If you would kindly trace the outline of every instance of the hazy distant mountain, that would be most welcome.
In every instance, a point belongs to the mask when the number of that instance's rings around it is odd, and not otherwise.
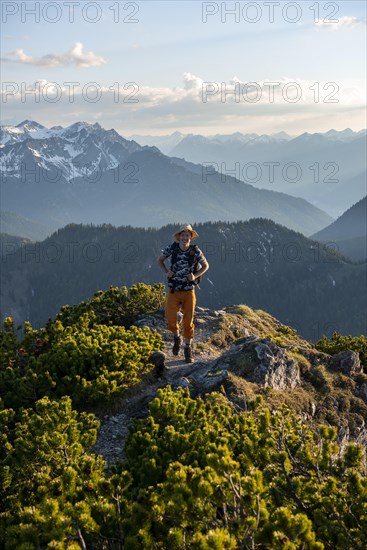
[[[322,230],[312,235],[313,239],[323,242],[335,242],[340,252],[354,260],[367,260],[367,197],[364,198],[347,210],[344,214],[331,224]]]
[[[172,150],[186,135],[176,131],[170,135],[161,136],[139,135],[131,135],[125,139],[130,139],[135,141],[142,146],[155,146],[162,152],[169,155]]]
[[[356,135],[362,136],[366,134],[366,130],[362,130],[358,132],[355,132],[348,128],[342,131],[337,131],[333,129],[330,130],[320,135],[323,135],[331,139],[338,141],[342,141],[346,142],[348,141],[352,141],[355,139]]]
[[[163,153],[174,156],[179,150],[174,151],[173,148],[187,138],[204,137],[205,139],[214,143],[217,141],[222,143],[231,142],[237,142],[246,143],[252,140],[257,140],[258,143],[262,142],[273,143],[292,140],[300,136],[292,136],[283,131],[268,135],[264,134],[235,132],[231,134],[216,134],[203,136],[192,134],[185,134],[177,131],[169,135],[157,136],[134,134],[130,136],[126,136],[126,139],[130,139],[134,140],[141,145],[157,146]],[[366,130],[355,132],[348,128],[342,131],[337,131],[332,129],[324,133],[314,134],[323,136],[331,141],[340,141],[345,142],[352,141],[358,136],[362,136],[366,134]],[[305,133],[304,136],[312,136],[312,134]]]
[[[333,216],[339,216],[346,208],[362,198],[366,192],[366,131],[354,132],[349,129],[339,132],[331,130],[323,134],[319,133],[312,134],[306,133],[292,138],[281,134],[271,136],[261,135],[241,135],[208,137],[197,135],[186,135],[168,154],[196,163],[210,164],[224,174],[229,174],[256,187],[279,191],[305,199]]]
[[[20,216],[14,212],[0,211],[0,233],[1,233],[28,239],[32,241],[36,241],[43,240],[52,233],[55,227],[47,226],[24,217]]]
[[[71,222],[94,223],[109,223],[148,227],[159,227],[163,224],[189,220],[193,222],[224,220],[232,221],[249,219],[254,216],[268,218],[307,235],[321,229],[333,221],[326,213],[302,199],[269,190],[262,190],[231,177],[223,178],[218,172],[211,170],[210,178],[205,177],[202,166],[165,156],[155,147],[143,147],[132,141],[127,141],[113,130],[106,131],[98,124],[76,123],[67,128],[56,127],[48,129],[34,122],[26,121],[15,127],[3,127],[2,168],[2,208],[54,227],[60,227]]]
[[[170,135],[160,136],[141,135],[135,134],[128,137],[127,139],[133,139],[141,145],[155,146],[165,154],[174,156],[174,148],[186,138],[204,137],[204,139],[215,143],[216,141],[222,143],[233,143],[237,142],[246,143],[251,140],[257,138],[269,139],[275,142],[278,141],[285,141],[292,138],[285,132],[279,132],[270,136],[260,136],[255,133],[244,134],[240,132],[236,132],[231,134],[218,134],[205,136],[196,136],[193,134],[183,134],[177,131]]]
[[[363,236],[367,235],[367,198],[366,196],[347,210],[336,220],[327,227],[313,235],[312,238],[323,241],[335,239],[339,240]]]
[[[269,220],[256,218],[246,222],[228,223],[218,222],[194,225],[199,234],[198,244],[208,259],[210,268],[200,284],[201,289],[197,291],[198,305],[217,308],[236,303],[245,303],[251,307],[266,310],[287,325],[292,325],[305,337],[314,340],[335,330],[343,334],[366,334],[366,264],[354,264],[316,242]],[[14,315],[17,323],[27,318],[37,325],[43,326],[48,317],[55,314],[61,305],[79,302],[92,296],[95,291],[113,286],[131,285],[140,281],[151,284],[166,281],[157,264],[157,258],[165,245],[172,242],[177,225],[165,226],[159,229],[147,229],[106,225],[100,227],[71,224],[54,234],[38,245],[39,255],[35,256],[33,243],[29,250],[27,246],[12,254],[3,266],[1,284],[1,316]]]

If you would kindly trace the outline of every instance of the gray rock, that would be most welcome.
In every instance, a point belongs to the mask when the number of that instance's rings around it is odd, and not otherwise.
[[[315,415],[316,411],[317,408],[315,403],[314,402],[310,402],[309,407],[310,413],[312,417]]]
[[[221,310],[214,310],[213,313],[216,317],[225,316],[226,314],[226,313],[223,309]]]
[[[182,377],[178,379],[175,385],[176,388],[180,387],[185,388],[192,388],[192,385],[190,381],[185,377]]]
[[[300,375],[298,366],[293,359],[290,359],[282,349],[269,339],[262,341],[254,347],[260,362],[254,369],[252,377],[256,383],[264,384],[265,387],[270,387],[274,389],[292,389],[296,387],[300,384]]]
[[[253,334],[246,336],[242,339],[241,338],[241,343],[245,346],[246,346],[250,343],[254,342],[261,339],[259,337]]]
[[[207,321],[204,319],[203,319],[197,318],[199,319],[195,319],[195,324],[198,325],[205,325]]]
[[[270,339],[260,338],[254,335],[240,339],[231,345],[230,349],[221,356],[215,363],[214,368],[219,369],[227,369],[248,380],[275,389],[292,389],[298,386],[301,382],[299,368],[296,362],[287,356],[286,351],[278,346]]]
[[[367,405],[367,383],[363,383],[356,391],[356,396],[363,400]]]
[[[228,378],[229,375],[228,370],[224,369],[219,371],[213,372],[208,372],[205,378],[202,380],[201,385],[201,389],[205,391],[211,390],[213,388],[223,381]]]
[[[360,363],[359,354],[351,350],[346,350],[332,356],[329,360],[327,366],[331,369],[339,371],[350,376],[354,376],[363,372],[363,368]]]
[[[166,356],[163,352],[159,351],[153,351],[149,357],[149,362],[151,362],[155,367],[155,375],[160,376],[165,372],[166,368],[165,363]]]
[[[338,431],[337,440],[342,452],[344,451],[346,446],[350,441],[350,432],[348,424],[343,424],[345,425],[340,426]]]
[[[360,445],[361,445],[362,448],[365,449],[367,448],[367,430],[366,428],[362,428],[359,433],[355,439],[355,442]]]

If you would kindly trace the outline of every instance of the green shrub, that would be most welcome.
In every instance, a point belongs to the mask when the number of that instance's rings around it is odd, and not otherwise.
[[[149,362],[149,356],[153,351],[163,349],[164,345],[161,337],[156,331],[151,332],[149,328],[138,328],[130,323],[139,315],[157,307],[161,304],[161,285],[149,286],[141,283],[131,288],[130,292],[111,287],[107,292],[99,291],[89,303],[82,303],[75,306],[65,306],[55,319],[49,320],[45,328],[34,331],[29,323],[25,323],[23,340],[18,341],[11,318],[6,318],[3,323],[3,329],[0,333],[0,397],[3,407],[10,407],[31,406],[39,399],[45,396],[52,398],[68,395],[72,398],[74,405],[82,406],[88,404],[103,402],[120,395],[129,387],[139,381],[140,377],[154,367]]]
[[[0,412],[0,431],[1,435],[0,462],[0,546],[8,550],[18,549],[59,548],[81,548],[77,541],[96,538],[100,528],[93,516],[99,517],[94,511],[102,497],[101,486],[104,482],[104,460],[87,452],[96,440],[98,423],[93,416],[85,413],[78,414],[71,408],[71,399],[64,397],[58,402],[52,402],[47,397],[37,402],[34,410],[29,409],[23,410],[18,420],[14,421],[14,411],[7,409]]]
[[[45,329],[51,328],[52,324],[56,321],[61,321],[63,326],[72,325],[84,314],[93,312],[95,314],[90,316],[94,323],[99,324],[123,326],[130,327],[141,314],[148,314],[154,312],[162,307],[165,301],[165,288],[163,284],[159,283],[151,286],[143,283],[137,283],[128,289],[124,286],[120,288],[111,286],[107,291],[98,290],[91,300],[71,306],[67,305],[61,307],[60,312],[56,317],[55,321],[49,320]]]
[[[315,344],[315,348],[323,352],[332,355],[347,350],[351,350],[359,353],[361,363],[367,372],[367,336],[362,335],[357,337],[341,335],[334,331],[330,339],[328,339],[324,334],[321,339]]]
[[[130,516],[123,521],[127,545],[131,548],[211,548],[255,548],[283,549],[362,548],[367,544],[367,535],[363,527],[367,519],[366,495],[367,483],[363,471],[362,449],[351,444],[342,458],[335,442],[336,429],[323,426],[317,435],[284,407],[273,414],[267,409],[256,407],[254,411],[237,415],[224,403],[221,395],[211,394],[206,402],[201,399],[191,400],[187,390],[179,390],[175,393],[169,388],[160,391],[150,405],[150,417],[138,422],[126,445],[126,467],[132,479],[127,494],[133,503]]]
[[[227,549],[246,548],[319,550],[324,549],[364,548],[367,544],[365,525],[367,520],[366,492],[367,486],[361,446],[349,444],[342,455],[335,441],[336,429],[324,426],[315,435],[301,420],[283,407],[272,413],[259,400],[251,404],[251,411],[237,415],[227,404],[223,395],[214,393],[207,396],[207,401],[191,399],[187,390],[173,391],[168,387],[159,391],[151,404],[148,418],[138,421],[131,431],[125,448],[126,462],[115,467],[110,477],[105,477],[103,461],[89,452],[96,439],[97,423],[93,415],[73,411],[70,398],[64,397],[58,402],[44,398],[36,402],[33,409],[23,409],[17,414],[9,408],[0,412],[0,546],[8,550],[15,548],[33,550],[48,548],[96,549],[101,550],[168,548],[177,549]]]
[[[107,326],[90,323],[89,314],[83,314],[76,324],[64,327],[60,321],[54,322],[50,348],[38,355],[32,354],[22,354],[23,367],[11,360],[7,367],[0,372],[0,395],[7,407],[29,406],[42,396],[57,397],[68,395],[72,398],[74,405],[88,404],[106,401],[121,394],[129,387],[138,381],[141,376],[154,367],[149,362],[149,355],[155,350],[162,349],[163,343],[159,334],[147,328],[143,329],[133,326],[129,329],[119,326]]]

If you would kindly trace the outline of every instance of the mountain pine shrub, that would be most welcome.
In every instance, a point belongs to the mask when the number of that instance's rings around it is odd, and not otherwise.
[[[360,361],[367,373],[367,336],[361,335],[357,337],[342,335],[334,331],[330,339],[328,339],[324,334],[321,339],[315,344],[315,348],[331,355],[347,350],[351,350],[359,353]]]
[[[157,307],[161,299],[159,284],[156,288],[145,285],[136,285],[130,289],[130,293],[111,288],[108,292],[99,291],[89,305],[82,303],[72,307],[66,306],[56,318],[48,322],[45,328],[35,331],[27,321],[24,327],[24,338],[19,342],[15,333],[12,318],[6,318],[3,323],[3,329],[0,333],[0,394],[4,407],[12,407],[16,409],[22,406],[28,407],[43,397],[57,398],[66,395],[71,397],[75,406],[81,406],[105,402],[124,393],[126,389],[140,380],[141,376],[153,368],[149,358],[152,352],[165,348],[161,337],[156,331],[152,332],[149,328],[139,328],[129,323],[140,313]],[[126,326],[120,321],[128,319]],[[120,304],[125,299],[125,309]]]
[[[180,389],[175,393],[169,387],[159,391],[150,406],[150,417],[138,422],[126,445],[126,467],[133,479],[127,493],[132,502],[131,516],[125,519],[126,542],[129,548],[211,548],[256,548],[281,549],[364,548],[367,544],[367,534],[364,527],[367,520],[367,482],[364,470],[362,449],[351,443],[343,455],[336,443],[336,429],[323,426],[315,434],[300,419],[284,407],[272,413],[261,405],[246,413],[235,414],[220,394],[211,394],[206,401],[191,399],[187,390]]]

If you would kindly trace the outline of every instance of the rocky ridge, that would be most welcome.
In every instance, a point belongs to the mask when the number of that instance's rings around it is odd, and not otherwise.
[[[193,397],[203,396],[210,391],[221,391],[235,410],[239,412],[246,410],[248,401],[261,394],[266,405],[273,408],[286,404],[302,417],[305,422],[330,424],[337,427],[339,444],[343,445],[352,439],[367,447],[367,377],[360,362],[358,353],[348,350],[332,356],[317,350],[308,342],[300,337],[291,327],[287,327],[262,310],[253,310],[246,306],[231,306],[221,310],[210,310],[206,308],[195,307],[195,339],[192,364],[185,364],[183,356],[176,357],[171,354],[172,336],[166,328],[163,311],[140,318],[135,324],[159,332],[166,344],[164,352],[156,352],[150,357],[156,368],[108,411],[98,415],[101,423],[97,442],[93,451],[103,455],[109,466],[123,458],[125,441],[135,418],[142,418],[148,414],[149,403],[155,396],[158,389],[170,384],[173,388],[188,387]]]

